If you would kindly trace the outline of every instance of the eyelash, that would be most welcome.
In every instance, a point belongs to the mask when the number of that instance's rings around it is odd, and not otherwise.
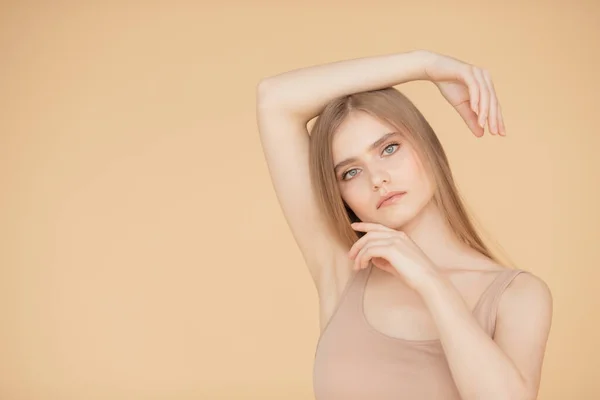
[[[356,168],[352,168],[352,169],[346,171],[341,175],[341,179],[344,181],[346,180],[345,177],[349,172],[355,169]],[[400,146],[400,143],[399,143],[393,142],[395,143],[390,143],[384,147],[384,151],[389,147],[396,145],[396,146]],[[395,150],[392,154],[391,152],[390,155],[393,154],[395,154]]]

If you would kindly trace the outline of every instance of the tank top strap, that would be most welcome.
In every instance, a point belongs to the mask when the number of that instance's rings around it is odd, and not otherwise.
[[[489,335],[493,337],[495,330],[497,313],[500,300],[503,293],[513,280],[521,273],[527,273],[527,271],[520,269],[508,269],[505,271],[500,272],[496,278],[489,284],[480,297],[474,309],[474,313],[480,320],[483,324],[484,328]]]
[[[362,293],[366,278],[368,268],[367,268],[354,272],[347,282],[340,294],[337,303],[330,316],[328,321],[322,331],[322,335],[326,332],[331,324],[346,324],[355,319],[360,309],[362,298]]]
[[[371,265],[363,269],[356,271],[354,276],[351,279],[346,290],[345,296],[341,301],[347,305],[345,306],[351,307],[355,310],[358,310],[361,305],[360,302],[362,301],[363,293],[368,275],[369,275],[369,270],[374,267]]]

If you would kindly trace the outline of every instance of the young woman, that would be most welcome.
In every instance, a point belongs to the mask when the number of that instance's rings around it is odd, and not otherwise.
[[[261,80],[257,89],[257,116],[261,142],[278,200],[316,286],[320,307],[320,334],[315,356],[313,383],[317,400],[373,399],[410,399],[517,400],[536,399],[552,315],[552,294],[543,280],[530,272],[501,265],[476,232],[456,188],[446,155],[431,126],[410,100],[392,86],[417,79],[433,82],[447,101],[456,109],[476,137],[482,137],[487,122],[489,132],[500,140],[505,134],[503,115],[488,71],[435,52],[417,50],[401,53],[355,59],[298,69]],[[309,135],[307,124],[317,116]]]

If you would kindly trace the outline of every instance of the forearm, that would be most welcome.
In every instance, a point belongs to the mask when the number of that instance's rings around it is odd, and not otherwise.
[[[464,400],[486,399],[493,400],[518,400],[523,399],[525,395],[524,384],[521,375],[511,360],[482,328],[478,323],[460,294],[450,282],[442,277],[433,277],[419,290],[435,321],[440,333],[440,338],[455,382]]]
[[[393,86],[409,81],[426,79],[424,64],[431,54],[423,50],[415,50],[402,53],[375,56],[341,61],[298,69],[263,79],[259,85],[258,94],[258,101],[268,107],[275,107],[279,110],[291,113],[307,122],[321,112],[327,103],[338,97],[364,91],[375,90]]]

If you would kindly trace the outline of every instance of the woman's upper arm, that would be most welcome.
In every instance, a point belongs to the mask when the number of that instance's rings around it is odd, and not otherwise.
[[[329,229],[325,218],[318,206],[310,180],[309,167],[309,138],[306,124],[274,106],[259,103],[257,107],[257,120],[261,143],[273,186],[281,209],[320,293],[322,288],[338,278],[333,269],[344,262],[344,256],[347,251],[334,237],[333,232]]]
[[[500,298],[494,340],[512,361],[522,377],[530,399],[537,398],[541,377],[543,362],[552,322],[553,306],[553,300],[551,291],[545,281],[532,273],[524,273],[518,275],[511,283]]]

